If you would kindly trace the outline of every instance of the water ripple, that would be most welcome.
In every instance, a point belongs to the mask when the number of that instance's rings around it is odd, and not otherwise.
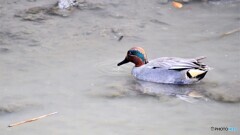
[[[133,65],[126,65],[119,67],[117,65],[118,62],[116,61],[102,61],[100,62],[95,64],[95,68],[96,67],[98,72],[103,75],[112,76],[125,76],[131,74],[131,66]]]

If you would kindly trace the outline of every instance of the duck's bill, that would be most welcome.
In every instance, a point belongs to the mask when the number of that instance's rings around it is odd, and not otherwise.
[[[122,62],[118,63],[117,66],[120,66],[129,62],[130,61],[125,58]]]

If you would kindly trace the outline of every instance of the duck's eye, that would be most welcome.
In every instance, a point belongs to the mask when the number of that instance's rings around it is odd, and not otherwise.
[[[132,55],[134,54],[130,51],[128,51],[128,55]]]

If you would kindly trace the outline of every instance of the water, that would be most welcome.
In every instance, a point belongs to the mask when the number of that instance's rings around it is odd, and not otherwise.
[[[229,1],[215,1],[208,4],[199,2],[187,4],[181,9],[174,9],[170,3],[162,5],[157,1],[113,1],[105,0],[100,2],[88,1],[92,5],[81,10],[74,10],[69,17],[63,17],[41,14],[42,20],[28,21],[14,16],[18,13],[32,7],[40,6],[47,7],[53,4],[46,0],[38,1],[12,0],[10,1],[0,1],[0,70],[0,133],[4,135],[17,134],[80,134],[93,135],[97,134],[112,135],[144,135],[149,134],[154,135],[163,134],[167,135],[176,134],[190,135],[195,134],[231,134],[226,131],[211,131],[211,127],[236,127],[240,130],[240,113],[239,109],[240,95],[240,74],[238,70],[240,66],[239,41],[239,32],[227,36],[221,37],[226,32],[239,28],[240,14],[239,1],[235,0]],[[149,59],[165,56],[194,57],[203,55],[208,57],[204,62],[213,68],[207,75],[201,83],[191,86],[178,86],[151,84],[135,80],[130,74],[133,65],[129,64],[119,67],[115,65],[125,57],[128,49],[134,46],[140,46],[145,48]],[[34,122],[11,128],[6,127],[11,123],[53,112],[59,111],[59,114]],[[200,95],[200,98],[189,98],[188,94],[193,91]],[[118,39],[121,35],[125,36],[119,43]]]

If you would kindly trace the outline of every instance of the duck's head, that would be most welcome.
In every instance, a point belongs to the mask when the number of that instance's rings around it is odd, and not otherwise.
[[[125,64],[129,62],[131,62],[135,64],[135,67],[139,67],[143,65],[148,63],[147,58],[147,56],[143,48],[139,47],[135,47],[131,48],[129,51],[128,49],[127,55],[123,61],[117,64],[119,66]]]

